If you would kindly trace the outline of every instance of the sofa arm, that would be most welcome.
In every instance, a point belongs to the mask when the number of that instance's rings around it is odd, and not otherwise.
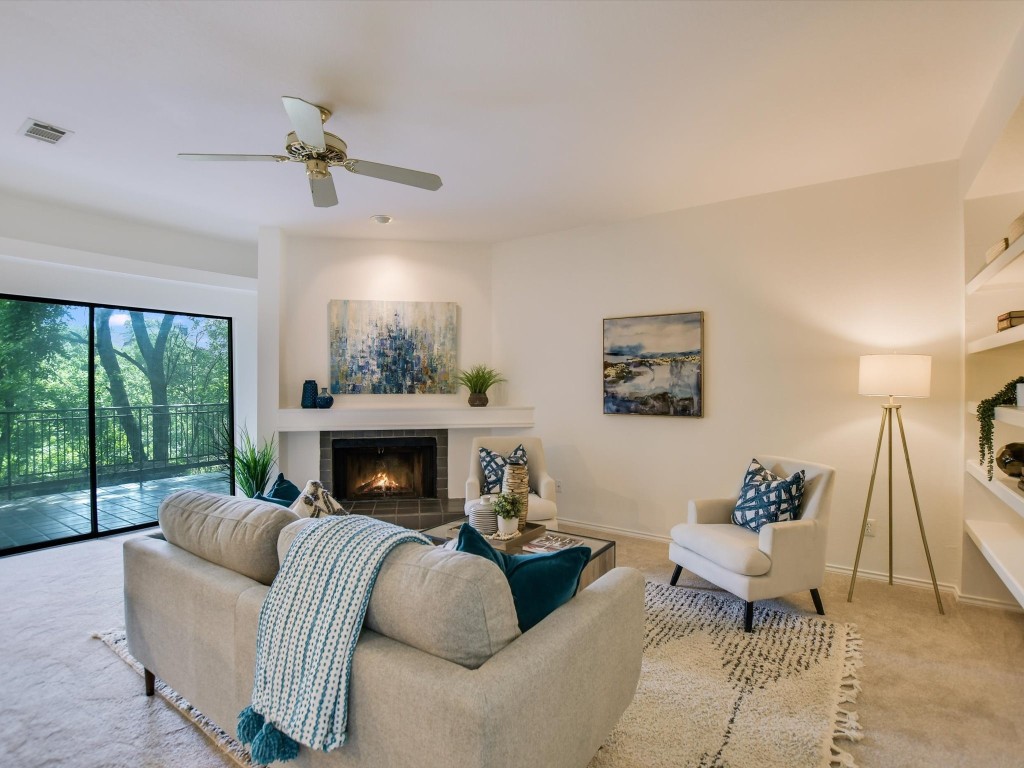
[[[479,480],[475,477],[471,476],[466,480],[465,491],[465,499],[468,501],[474,499],[479,499],[481,496],[481,489]]]
[[[767,555],[772,563],[770,573],[774,579],[780,579],[791,587],[788,591],[816,588],[822,583],[824,576],[826,542],[819,539],[824,531],[818,520],[797,520],[769,524],[762,527],[759,532],[759,549]]]
[[[722,524],[729,523],[737,500],[733,498],[717,498],[715,499],[696,499],[689,502],[687,523],[692,524]]]

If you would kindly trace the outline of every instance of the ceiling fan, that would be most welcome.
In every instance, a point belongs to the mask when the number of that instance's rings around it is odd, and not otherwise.
[[[329,167],[341,167],[353,173],[434,191],[442,187],[442,181],[437,175],[348,157],[346,143],[336,136],[323,130],[323,125],[332,114],[329,110],[295,97],[282,97],[285,109],[294,130],[287,135],[284,155],[224,154],[203,154],[181,153],[177,156],[186,160],[299,162],[305,164],[314,206],[327,208],[338,204],[338,199]]]

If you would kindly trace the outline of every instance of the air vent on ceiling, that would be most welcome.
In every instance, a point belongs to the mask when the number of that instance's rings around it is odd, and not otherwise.
[[[19,131],[19,134],[51,144],[55,144],[74,132],[29,118],[21,127]]]

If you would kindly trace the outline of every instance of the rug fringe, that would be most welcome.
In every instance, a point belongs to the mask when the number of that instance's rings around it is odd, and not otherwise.
[[[844,739],[854,742],[859,741],[863,736],[863,727],[859,724],[857,713],[842,707],[841,705],[856,703],[858,696],[862,689],[858,674],[859,669],[863,666],[863,641],[855,624],[847,624],[845,635],[845,652],[843,662],[843,673],[841,678],[834,717],[833,736],[829,765],[838,768],[856,768],[853,755],[837,746],[836,739]]]

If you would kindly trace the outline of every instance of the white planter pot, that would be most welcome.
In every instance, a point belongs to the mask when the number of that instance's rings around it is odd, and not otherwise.
[[[498,532],[502,535],[508,535],[518,532],[518,518],[505,518],[500,516],[497,518]]]

